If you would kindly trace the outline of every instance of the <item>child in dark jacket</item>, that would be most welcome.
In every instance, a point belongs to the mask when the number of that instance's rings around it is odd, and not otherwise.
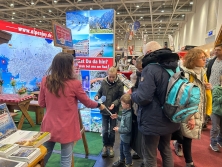
[[[123,167],[128,167],[132,166],[132,159],[130,151],[131,130],[132,128],[132,117],[131,102],[131,98],[130,94],[124,94],[120,99],[123,111],[122,112],[122,116],[118,116],[117,114],[112,114],[111,117],[112,119],[116,119],[116,118],[120,121],[120,127],[114,127],[113,130],[120,133],[120,137],[121,141],[120,146],[120,160],[116,162],[113,163],[113,167],[120,167],[125,166]]]
[[[107,77],[102,81],[100,89],[98,91],[97,95],[95,96],[95,100],[99,100],[104,95],[106,100],[103,103],[110,111],[113,114],[118,113],[120,104],[120,98],[123,94],[123,84],[118,78],[117,73],[117,69],[114,67],[112,67],[108,69],[107,73]],[[115,157],[114,156],[114,152],[113,147],[115,140],[115,132],[113,129],[116,125],[116,120],[111,119],[110,116],[109,111],[108,113],[106,109],[100,111],[102,115],[102,130],[103,144],[102,157],[106,157],[108,156],[111,158]]]
[[[220,82],[221,84],[219,86],[215,86],[213,90],[213,104],[211,117],[212,127],[210,133],[211,142],[210,146],[213,151],[219,151],[219,147],[218,146],[222,147],[222,106],[221,108],[222,103],[222,75],[220,78]]]

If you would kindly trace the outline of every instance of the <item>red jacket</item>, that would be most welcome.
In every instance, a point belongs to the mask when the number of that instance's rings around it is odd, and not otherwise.
[[[98,104],[97,102],[91,100],[86,94],[83,89],[80,81],[75,79],[67,81],[66,84],[65,91],[64,89],[65,97],[60,90],[59,92],[60,98],[56,97],[54,94],[50,93],[46,87],[45,88],[46,77],[44,77],[41,83],[40,92],[38,102],[41,107],[46,107],[46,112],[43,119],[41,127],[41,131],[47,132],[51,132],[51,137],[50,141],[62,143],[63,144],[72,142],[81,139],[80,126],[79,122],[78,107],[78,99],[82,103],[89,108],[96,108]]]

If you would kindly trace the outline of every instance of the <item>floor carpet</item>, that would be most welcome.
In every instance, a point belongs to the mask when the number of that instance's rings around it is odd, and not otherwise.
[[[84,158],[80,158],[76,157],[74,159],[74,166],[77,167],[93,167],[96,161],[94,160]],[[46,166],[47,167],[58,167],[60,163],[60,154],[57,154],[53,153],[50,158]]]

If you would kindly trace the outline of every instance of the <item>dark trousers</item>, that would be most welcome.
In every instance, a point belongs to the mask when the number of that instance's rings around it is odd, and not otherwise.
[[[156,161],[157,153],[157,147],[160,152],[162,159],[163,167],[173,167],[174,165],[172,156],[172,152],[170,146],[171,134],[169,134],[162,136],[158,136],[142,135],[142,150],[144,165],[144,167],[157,167],[157,159]]]
[[[132,159],[130,149],[131,151],[130,144],[128,143],[124,143],[121,139],[120,146],[120,160],[122,161],[126,160],[125,161],[127,165],[129,164],[132,164]]]
[[[186,163],[190,163],[193,162],[192,157],[192,152],[191,154],[192,150],[191,151],[192,143],[192,139],[185,137],[182,135],[181,130],[179,130],[175,132],[172,135],[172,140],[178,140],[176,141],[180,144],[182,144],[183,150],[183,152],[185,160]]]
[[[102,129],[103,145],[105,146],[109,146],[113,147],[115,140],[115,131],[113,129],[116,125],[116,119],[110,119],[112,118],[108,115],[102,115]]]

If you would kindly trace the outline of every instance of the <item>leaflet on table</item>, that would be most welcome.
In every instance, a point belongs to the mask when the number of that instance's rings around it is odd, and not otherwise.
[[[10,155],[7,157],[10,159],[21,161],[31,163],[39,156],[41,155],[41,152],[39,148],[27,148],[21,147]]]
[[[0,163],[1,167],[27,167],[28,165],[28,163],[27,162],[15,161],[13,160],[0,157]]]
[[[17,130],[17,131],[9,136],[5,139],[1,141],[0,141],[1,143],[14,144],[19,144],[20,146],[33,147],[38,147],[44,143],[45,142],[49,140],[51,136],[49,132],[41,132],[33,131]]]
[[[9,111],[6,104],[0,104],[0,141],[13,133],[17,131],[17,128],[15,124],[14,123],[13,119],[12,119]]]
[[[19,145],[17,144],[4,144],[0,143],[0,155],[1,157],[5,157],[6,158],[7,157],[13,152],[19,149]]]

